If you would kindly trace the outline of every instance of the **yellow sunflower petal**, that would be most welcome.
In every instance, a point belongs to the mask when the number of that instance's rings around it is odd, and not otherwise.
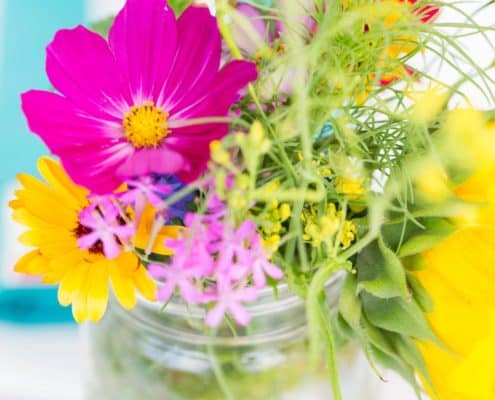
[[[479,225],[462,228],[438,246],[426,252],[424,258],[427,267],[417,275],[434,301],[435,307],[429,318],[433,328],[450,351],[438,347],[433,344],[422,344],[421,348],[434,385],[441,400],[495,400],[495,322],[495,296],[493,296],[493,283],[495,279],[495,225],[491,221],[495,221],[495,199],[489,193],[494,185],[492,174],[483,174],[475,176],[456,192],[466,200],[478,201],[483,200],[489,202],[480,215]]]

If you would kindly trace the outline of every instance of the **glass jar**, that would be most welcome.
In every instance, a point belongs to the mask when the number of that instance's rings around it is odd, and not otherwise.
[[[308,366],[305,308],[304,302],[284,285],[279,290],[275,299],[272,288],[262,292],[258,301],[248,307],[253,319],[248,327],[243,328],[226,323],[214,332],[206,332],[203,322],[204,310],[173,300],[166,307],[140,300],[134,312],[127,312],[112,300],[104,320],[99,324],[86,327],[88,363],[87,368],[87,399],[96,400],[299,400],[331,400],[327,373],[324,366],[313,372]],[[339,350],[339,362],[343,399],[375,399],[374,394],[378,389],[378,380],[371,371],[360,351],[352,347]],[[336,279],[327,286],[328,298],[335,303],[338,295],[339,283]]]

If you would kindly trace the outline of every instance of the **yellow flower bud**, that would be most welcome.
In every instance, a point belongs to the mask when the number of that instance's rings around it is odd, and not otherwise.
[[[211,159],[215,162],[220,165],[227,165],[230,161],[230,156],[229,152],[225,150],[222,146],[221,142],[217,140],[215,140],[210,143]]]

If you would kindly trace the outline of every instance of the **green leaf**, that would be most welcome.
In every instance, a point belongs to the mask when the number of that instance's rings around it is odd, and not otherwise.
[[[417,346],[412,340],[399,335],[396,335],[394,339],[394,345],[398,353],[403,360],[408,364],[414,368],[414,370],[421,374],[424,379],[431,389],[434,390],[434,387],[427,367],[423,357],[420,351]]]
[[[386,246],[383,240],[379,237],[378,241],[373,243],[365,249],[359,257],[357,267],[359,274],[359,280],[357,289],[359,294],[363,290],[377,297],[386,299],[400,296],[406,298],[410,295],[407,285],[405,270],[400,260],[395,253]]]
[[[108,37],[109,31],[114,21],[115,17],[113,16],[98,21],[91,24],[91,30],[92,30],[97,33],[106,38]]]
[[[339,301],[339,310],[341,315],[344,320],[352,329],[356,330],[360,328],[361,312],[361,305],[357,293],[357,279],[355,275],[348,273],[342,286]]]
[[[354,338],[355,336],[354,330],[352,329],[344,319],[341,314],[338,314],[335,319],[335,340],[337,348],[341,348],[350,341],[349,340]]]
[[[405,363],[401,360],[397,358],[392,357],[385,353],[374,347],[373,348],[373,354],[378,363],[385,367],[385,368],[393,370],[397,372],[408,382],[409,382],[414,389],[419,400],[421,400],[421,389],[417,381],[414,369],[410,366]]]
[[[411,256],[405,257],[401,260],[405,268],[409,271],[423,271],[427,269],[428,267],[422,254],[416,254]]]
[[[364,311],[371,324],[388,331],[394,332],[419,339],[427,339],[439,343],[439,341],[433,332],[421,309],[414,299],[407,301],[399,297],[388,299],[381,299],[366,293],[361,294]]]
[[[193,0],[169,0],[168,2],[170,6],[174,11],[177,16],[179,16],[188,6],[192,4]]]
[[[434,304],[432,299],[424,287],[419,279],[412,273],[408,273],[408,282],[412,292],[414,298],[418,304],[424,312],[428,313],[432,312],[434,308]]]
[[[449,236],[456,231],[456,227],[445,219],[431,218],[421,222],[425,225],[423,232],[426,233],[414,236],[401,246],[399,253],[399,257],[405,257],[420,253],[436,246],[446,239]]]

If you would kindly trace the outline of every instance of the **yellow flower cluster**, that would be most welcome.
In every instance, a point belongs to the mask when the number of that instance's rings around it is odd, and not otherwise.
[[[260,219],[262,222],[261,232],[264,238],[265,247],[273,252],[277,250],[281,239],[281,235],[285,233],[286,229],[283,223],[289,219],[291,215],[291,208],[289,204],[285,203],[280,204],[276,199],[260,214]]]
[[[329,248],[333,248],[336,234],[339,234],[338,242],[344,248],[349,247],[356,237],[356,227],[352,221],[347,220],[342,223],[342,212],[337,210],[335,204],[329,203],[324,214],[319,217],[317,206],[312,205],[305,209],[301,215],[301,219],[304,225],[304,232],[303,236],[304,240],[310,243],[314,247],[320,247],[323,243]]]
[[[336,190],[340,194],[344,195],[351,200],[361,200],[367,191],[364,185],[364,179],[359,177],[347,176],[349,177],[337,177],[334,182]]]

